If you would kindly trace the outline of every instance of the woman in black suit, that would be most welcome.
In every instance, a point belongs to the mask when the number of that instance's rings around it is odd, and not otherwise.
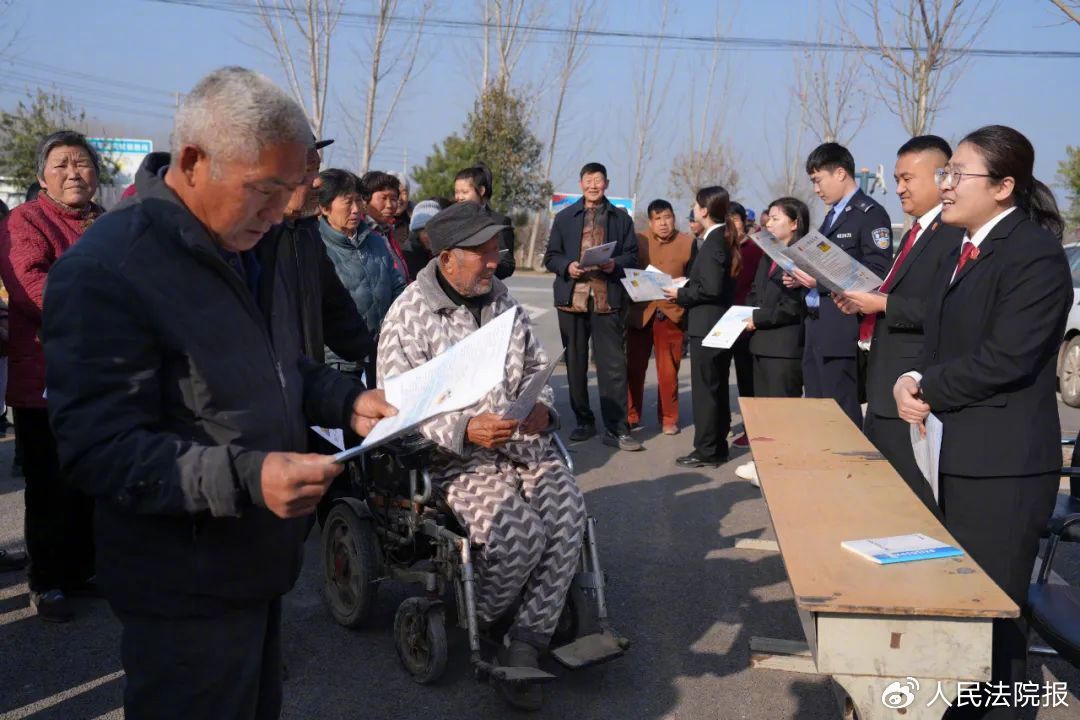
[[[757,307],[747,325],[750,335],[750,350],[753,360],[755,395],[762,397],[802,397],[803,323],[804,305],[800,288],[787,288],[783,282],[784,270],[766,257],[759,265],[748,300],[749,305]],[[809,225],[809,211],[805,203],[793,197],[784,197],[771,202],[765,220],[767,230],[785,244],[791,244],[805,235]]]
[[[1061,466],[1059,417],[1056,401],[1056,358],[1074,293],[1069,268],[1061,243],[1063,224],[1050,190],[1033,178],[1034,150],[1027,138],[1009,127],[989,126],[972,132],[959,144],[947,167],[936,171],[943,204],[941,221],[967,230],[963,242],[945,262],[924,322],[925,348],[917,371],[900,376],[893,390],[899,416],[911,424],[922,424],[931,411],[944,423],[937,499],[948,529],[965,550],[1020,607],[1024,608],[1040,535],[1053,511]],[[1025,680],[1027,627],[1022,619],[994,621],[992,682],[1013,683]],[[1016,718],[1016,708],[954,708],[947,717]]]
[[[690,275],[684,288],[664,290],[667,298],[688,309],[687,334],[690,340],[692,401],[695,427],[694,451],[676,460],[683,467],[715,467],[728,460],[729,454],[726,438],[730,429],[731,417],[728,385],[732,351],[702,346],[702,342],[716,323],[732,305],[739,266],[738,248],[735,244],[734,228],[725,224],[729,212],[730,198],[727,190],[720,186],[710,186],[698,191],[694,208],[695,215],[705,228],[701,244],[692,251]]]

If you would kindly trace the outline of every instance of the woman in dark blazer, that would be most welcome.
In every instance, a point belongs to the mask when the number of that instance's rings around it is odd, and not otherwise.
[[[966,229],[963,243],[944,264],[924,322],[925,347],[918,369],[899,378],[893,390],[899,416],[911,424],[922,424],[931,411],[944,424],[937,499],[948,529],[964,549],[1020,607],[1024,608],[1040,535],[1053,511],[1061,466],[1059,417],[1056,400],[1056,359],[1074,293],[1069,268],[1061,243],[1063,224],[1050,190],[1033,178],[1034,150],[1027,138],[1009,127],[989,126],[972,132],[959,144],[948,165],[936,173],[943,203],[941,221]],[[1027,632],[1023,619],[995,621],[991,681],[1011,684],[1025,680]],[[1017,718],[1016,708],[993,708],[958,715],[956,707],[948,717]]]
[[[728,460],[729,454],[726,438],[730,429],[731,419],[728,385],[732,351],[706,347],[701,343],[716,323],[732,305],[739,266],[739,257],[733,228],[724,224],[729,213],[730,198],[727,190],[720,186],[702,188],[697,194],[693,212],[705,229],[700,247],[695,247],[691,259],[691,269],[686,285],[678,289],[665,289],[665,296],[687,309],[687,333],[690,339],[692,401],[695,432],[693,452],[676,460],[683,467],[715,467]]]
[[[802,359],[804,339],[803,323],[804,305],[800,289],[786,287],[783,282],[784,270],[765,257],[759,265],[748,300],[749,305],[757,307],[747,325],[747,330],[752,332],[749,346],[753,361],[755,395],[762,397],[802,397]],[[767,229],[781,242],[789,244],[805,236],[809,225],[809,211],[805,203],[793,197],[783,197],[770,204],[765,220]]]

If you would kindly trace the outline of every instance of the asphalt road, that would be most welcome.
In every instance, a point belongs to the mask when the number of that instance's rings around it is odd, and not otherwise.
[[[628,655],[611,663],[573,673],[553,668],[560,680],[548,689],[544,711],[533,717],[638,720],[677,718],[778,720],[839,717],[828,680],[817,676],[749,669],[748,640],[755,635],[801,640],[801,631],[779,555],[733,549],[736,539],[772,537],[766,508],[757,489],[733,476],[734,467],[745,459],[745,450],[715,471],[684,471],[672,462],[691,447],[690,432],[668,438],[650,424],[638,434],[648,449],[638,454],[618,453],[594,440],[572,448],[590,512],[597,518],[601,557],[610,578],[609,597],[614,623],[634,644]],[[393,648],[391,628],[395,609],[410,589],[389,584],[381,586],[374,629],[355,633],[334,625],[320,597],[321,568],[318,537],[309,538],[304,573],[284,604],[285,651],[289,674],[285,689],[285,718],[468,719],[514,716],[489,688],[471,679],[466,640],[462,632],[450,630],[450,670],[439,684],[424,688],[413,683],[400,665]],[[40,622],[27,609],[27,588],[19,573],[0,574],[0,718],[121,718],[122,677],[118,654],[119,629],[102,600],[81,600],[78,620],[60,627]],[[0,548],[22,548],[22,481],[10,479],[12,442],[0,442]],[[548,277],[520,275],[510,285],[537,322],[543,343],[550,349],[560,348]],[[1035,682],[1068,682],[1070,707],[1040,710],[1040,720],[1080,718],[1080,673],[1060,661],[1033,658],[1030,673]],[[1069,547],[1057,565],[1069,581],[1080,584],[1080,553]],[[567,415],[565,375],[560,368],[552,379],[563,413]],[[1080,412],[1062,407],[1063,427],[1071,432],[1080,428]],[[682,373],[683,422],[690,425],[688,367]]]

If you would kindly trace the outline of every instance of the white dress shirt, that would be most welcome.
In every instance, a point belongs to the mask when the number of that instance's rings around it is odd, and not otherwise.
[[[992,218],[987,222],[970,238],[966,233],[962,242],[971,242],[977,249],[995,226],[1016,208],[1013,206],[1004,211]],[[908,376],[914,378],[917,384],[921,384],[922,375],[917,371],[910,371],[900,376],[901,377]],[[955,281],[956,275],[956,270],[954,269],[951,282]]]

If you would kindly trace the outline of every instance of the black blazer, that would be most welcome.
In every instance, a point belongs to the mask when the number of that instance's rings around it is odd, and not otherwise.
[[[887,213],[882,206],[859,189],[854,194],[837,220],[825,235],[837,245],[883,279],[892,263],[891,224]],[[829,357],[854,357],[857,349],[859,321],[857,316],[844,314],[835,306],[828,292],[820,288],[821,296],[820,307],[817,319],[808,314],[806,343],[818,349],[818,354]]]
[[[1061,467],[1060,426],[1056,397],[1056,360],[1074,293],[1069,265],[1060,241],[1028,219],[1024,212],[1016,208],[993,228],[979,248],[979,257],[967,263],[954,282],[949,281],[960,253],[958,246],[944,264],[925,321],[925,348],[920,364],[922,394],[944,426],[940,472],[954,475],[1015,477],[1053,471]]]
[[[964,229],[948,226],[941,222],[939,216],[932,220],[902,264],[896,270],[888,295],[886,312],[880,313],[872,337],[866,383],[869,411],[882,417],[898,418],[893,391],[894,383],[922,354],[924,340],[923,329],[929,297],[939,278],[941,265],[960,247],[964,234]],[[956,262],[955,256],[947,263],[950,273]]]
[[[749,347],[751,354],[759,356],[796,359],[803,357],[804,331],[802,321],[805,307],[801,290],[797,288],[786,288],[783,283],[783,270],[778,267],[770,274],[771,261],[766,255],[759,264],[747,303],[758,308],[753,313],[753,321],[756,329],[750,336]]]
[[[500,250],[507,250],[500,259],[494,275],[502,281],[514,274],[516,268],[515,251],[516,244],[514,226],[511,218],[492,209],[492,218],[499,224],[508,225],[507,229],[501,231],[498,235]],[[415,278],[415,274],[411,277]]]
[[[724,228],[720,227],[710,233],[700,247],[695,243],[691,253],[691,268],[686,285],[678,290],[676,301],[679,305],[688,308],[687,333],[692,337],[704,338],[734,302],[735,280],[731,275],[731,257],[727,249],[724,237]]]
[[[566,306],[571,303],[574,280],[570,278],[567,271],[570,264],[579,260],[581,253],[581,239],[584,222],[584,197],[569,207],[559,212],[554,219],[544,261],[545,267],[556,275],[553,288],[555,307]],[[613,258],[617,266],[607,277],[608,301],[611,308],[620,308],[628,303],[620,279],[624,277],[624,268],[637,266],[638,243],[633,221],[628,214],[605,199],[607,206],[604,242],[616,242]]]

